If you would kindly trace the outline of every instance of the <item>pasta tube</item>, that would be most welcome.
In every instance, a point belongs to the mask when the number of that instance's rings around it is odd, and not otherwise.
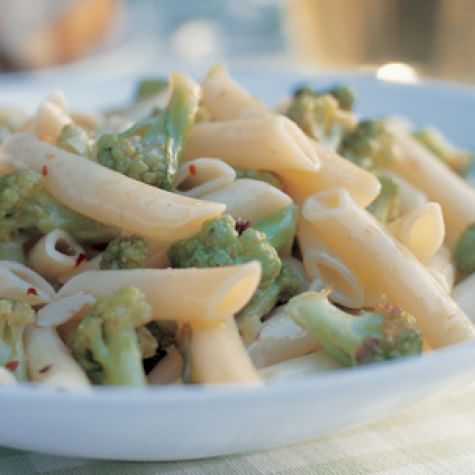
[[[253,223],[289,206],[292,204],[291,198],[280,190],[265,182],[251,179],[238,179],[232,183],[214,192],[206,194],[202,198],[210,201],[224,204],[226,208],[226,212],[236,218],[240,218],[248,220]]]
[[[55,294],[54,288],[40,275],[24,265],[13,261],[0,261],[0,297],[4,298],[8,298],[28,303],[32,305],[47,303],[51,301]]]
[[[426,193],[429,199],[440,204],[442,208],[446,226],[447,241],[451,246],[464,230],[475,221],[475,190],[463,179],[455,173],[414,138],[403,128],[388,121],[387,125],[389,130],[393,133],[400,148],[402,156],[399,160],[394,160],[389,164],[392,169],[409,182]]]
[[[96,297],[109,294],[125,287],[132,286],[136,287],[144,293],[153,310],[153,318],[160,320],[173,320],[192,323],[196,326],[214,324],[236,313],[249,302],[260,282],[261,274],[260,264],[255,261],[240,265],[210,268],[168,269],[137,269],[129,270],[85,272],[78,275],[66,283],[64,287],[57,293],[58,298],[69,296],[81,291]]]
[[[36,382],[60,389],[72,391],[82,391],[90,389],[90,384],[86,375],[82,369],[73,358],[69,350],[53,330],[49,328],[40,328],[33,326],[26,328],[25,339],[25,346],[27,354],[30,380]]]
[[[445,247],[441,247],[425,264],[428,269],[447,293],[451,293],[455,280],[455,268],[451,258],[451,252]]]
[[[242,120],[232,120],[221,122],[205,122],[194,124],[184,152],[185,161],[201,157],[216,157],[235,167],[247,168],[279,172],[289,170],[308,172],[313,172],[319,170],[320,166],[316,151],[310,144],[308,139],[295,123],[283,116],[271,115],[265,117]]]
[[[204,221],[222,213],[224,206],[220,204],[196,200],[155,188],[111,170],[85,158],[72,154],[43,142],[28,134],[16,134],[2,144],[2,160],[8,161],[17,168],[32,168],[47,175],[45,182],[46,190],[61,203],[74,210],[100,222],[119,227],[155,240],[170,242],[186,237],[198,231]]]
[[[90,307],[94,304],[96,300],[92,295],[81,292],[54,301],[45,306],[38,311],[36,325],[40,327],[55,327],[63,324],[73,318],[76,314],[84,309],[84,307]]]
[[[439,250],[443,243],[445,236],[445,231],[444,220],[440,205],[436,203],[426,203],[426,204],[409,212],[392,222],[388,224],[388,228],[394,236],[412,252],[420,261],[425,263],[429,259]]]
[[[475,339],[474,327],[464,313],[436,282],[429,272],[415,257],[410,254],[367,212],[357,206],[345,190],[338,189],[319,193],[307,199],[303,207],[303,217],[309,224],[314,234],[350,268],[357,274],[365,289],[371,289],[387,296],[394,304],[399,305],[414,316],[429,345],[434,349],[462,341]]]
[[[220,325],[209,328],[193,330],[191,342],[191,380],[196,383],[258,383],[260,379],[244,347],[233,317],[226,317]]]

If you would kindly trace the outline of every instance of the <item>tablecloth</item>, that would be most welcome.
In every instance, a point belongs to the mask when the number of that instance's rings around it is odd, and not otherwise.
[[[369,474],[398,475],[455,474],[460,475],[475,474],[475,384],[459,392],[426,401],[400,414],[356,428],[345,430],[331,436],[288,447],[262,452],[194,461],[158,463],[137,463],[90,460],[55,456],[9,449],[0,447],[0,475],[54,474],[63,475],[159,475],[163,474],[182,475],[201,475],[205,474],[226,475],[270,474],[289,475],[350,475]]]

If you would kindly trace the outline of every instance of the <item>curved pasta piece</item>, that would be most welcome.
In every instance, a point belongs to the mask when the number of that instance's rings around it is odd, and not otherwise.
[[[202,196],[202,199],[209,200],[213,202],[221,203],[225,205],[225,212],[231,215],[235,218],[242,218],[248,220],[253,223],[278,211],[291,205],[292,201],[290,197],[277,188],[265,182],[257,180],[243,178],[236,180],[230,184],[214,192]]]
[[[25,336],[25,349],[26,349],[30,380],[59,389],[71,391],[80,391],[89,390],[91,385],[86,375],[83,370],[73,358],[69,350],[56,333],[55,331],[49,328],[42,328],[31,326],[26,329]]]
[[[223,67],[218,65],[210,69],[207,75],[204,79],[201,84],[203,96],[202,100],[204,105],[214,119],[219,120],[227,120],[241,118],[258,117],[269,113],[268,108],[256,98],[251,95],[236,82],[231,78],[227,70]]]
[[[47,279],[51,280],[55,279],[61,275],[73,272],[80,262],[80,256],[86,256],[85,252],[81,245],[68,233],[60,229],[56,229],[43,236],[33,247],[29,252],[27,258],[28,265]]]
[[[256,368],[262,368],[293,358],[305,355],[314,351],[319,347],[318,341],[305,330],[298,326],[291,317],[287,314],[283,308],[276,308],[261,326],[259,337],[247,346],[247,350],[250,357]]]
[[[62,284],[66,283],[69,280],[73,277],[83,272],[100,270],[100,264],[102,257],[102,252],[89,260],[84,260],[69,273],[62,274],[57,277],[57,281]]]
[[[388,228],[394,236],[403,244],[423,263],[427,262],[441,247],[444,241],[445,235],[445,230],[444,219],[440,205],[436,203],[430,202],[409,212],[392,222],[388,224]]]
[[[401,215],[403,215],[417,208],[421,207],[427,203],[427,195],[397,174],[393,172],[384,170],[384,175],[386,175],[393,179],[399,185],[399,211]]]
[[[447,241],[451,246],[464,230],[475,221],[475,189],[443,163],[421,144],[411,136],[410,132],[405,130],[397,124],[388,121],[387,126],[394,136],[401,151],[401,158],[390,163],[390,168],[418,188],[425,192],[430,200],[439,203],[442,207],[446,228]]]
[[[332,291],[330,297],[332,301],[350,308],[361,308],[366,304],[365,292],[359,277],[327,246],[316,236],[308,222],[301,218],[299,225],[297,234],[305,268],[307,273],[312,280],[310,287],[314,290],[331,287]]]
[[[310,144],[308,139],[297,125],[284,116],[268,115],[264,117],[243,120],[239,119],[220,122],[204,122],[194,124],[184,152],[184,159],[189,160],[201,157],[216,157],[235,167],[250,168],[260,170],[269,170],[278,173],[287,170],[307,172],[318,171],[320,165],[316,151]]]
[[[198,158],[181,165],[178,169],[175,188],[184,195],[195,198],[201,198],[206,194],[217,190],[233,182],[236,177],[236,173],[234,169],[223,161],[218,159],[208,158]]]
[[[93,306],[96,300],[92,295],[83,292],[79,292],[70,296],[55,300],[39,310],[37,314],[36,325],[39,327],[55,327],[64,324],[72,318],[86,307]]]
[[[454,285],[456,272],[451,257],[450,251],[446,247],[442,247],[426,262],[426,266],[431,273],[441,285],[447,293],[451,292]]]
[[[414,316],[428,343],[434,349],[462,341],[475,339],[475,329],[465,314],[440,286],[425,267],[383,228],[371,214],[357,206],[345,190],[337,189],[316,194],[306,200],[302,212],[317,237],[358,276],[365,289],[371,289],[387,296],[393,303],[402,307]]]
[[[52,143],[55,143],[63,127],[73,122],[64,109],[64,103],[62,103],[62,98],[56,94],[49,99],[40,104],[35,118],[34,127],[35,133],[39,139]]]
[[[54,288],[40,275],[24,265],[13,261],[0,261],[0,297],[4,298],[8,298],[28,303],[34,305],[48,303],[54,298],[55,292]]]
[[[221,383],[259,383],[260,379],[242,343],[234,318],[233,316],[225,318],[219,325],[208,328],[194,329],[191,340],[191,378],[194,383],[208,384]]]
[[[379,194],[381,187],[380,183],[376,176],[342,157],[330,149],[319,144],[313,140],[309,139],[316,152],[320,162],[320,169],[316,172],[285,171],[278,173],[284,184],[284,190],[297,202],[303,201],[306,197],[319,191],[337,188],[345,188],[350,194],[356,203],[363,207],[368,206]]]
[[[82,273],[67,282],[57,295],[58,298],[69,296],[81,291],[92,295],[97,298],[128,286],[134,286],[143,291],[153,309],[153,318],[161,320],[176,320],[182,322],[190,322],[195,326],[221,321],[229,315],[233,315],[248,303],[260,282],[261,270],[259,262],[251,262],[241,265],[211,268],[167,269],[142,269],[88,272]]]
[[[474,323],[475,323],[475,274],[471,274],[455,286],[452,291],[452,297]]]
[[[17,168],[32,168],[39,171],[46,170],[45,188],[58,201],[70,208],[100,222],[125,229],[155,240],[170,242],[192,235],[200,229],[203,222],[222,213],[224,206],[220,204],[197,200],[165,191],[130,178],[100,165],[83,157],[77,156],[43,142],[28,134],[16,134],[2,144],[2,155]]]

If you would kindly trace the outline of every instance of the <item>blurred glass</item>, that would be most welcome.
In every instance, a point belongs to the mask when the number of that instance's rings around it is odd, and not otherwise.
[[[423,74],[453,79],[475,81],[475,60],[473,54],[475,43],[475,30],[472,25],[475,14],[475,1],[470,0],[287,0],[285,15],[290,46],[294,55],[305,62],[328,68],[341,68],[382,65],[388,63],[404,63],[412,66]]]

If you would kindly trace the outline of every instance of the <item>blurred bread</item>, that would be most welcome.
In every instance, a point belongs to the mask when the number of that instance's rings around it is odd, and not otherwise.
[[[79,58],[94,49],[114,26],[118,15],[119,0],[33,0],[0,0],[0,55],[9,66],[13,69],[37,68],[70,61]]]

